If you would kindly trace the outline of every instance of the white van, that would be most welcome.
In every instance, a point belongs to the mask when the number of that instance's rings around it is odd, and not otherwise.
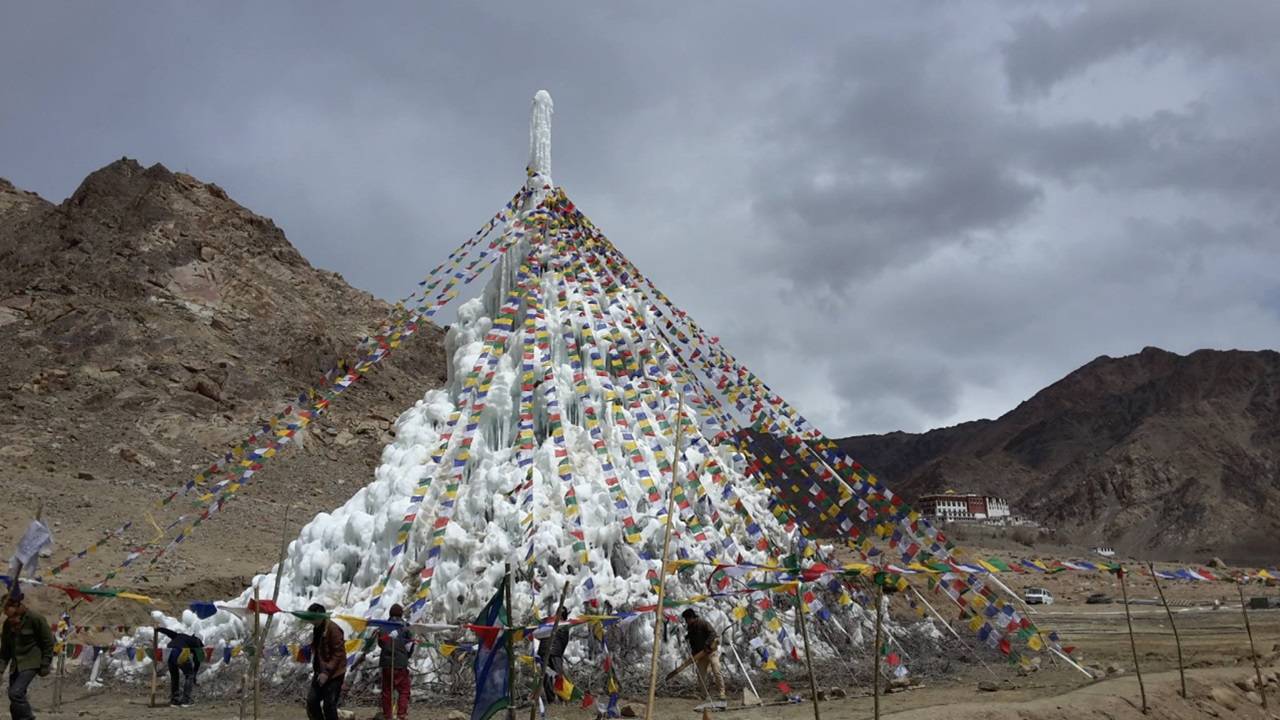
[[[1039,588],[1028,588],[1024,590],[1023,600],[1029,605],[1034,604],[1041,604],[1048,605],[1053,604],[1054,600],[1052,595],[1047,589]]]

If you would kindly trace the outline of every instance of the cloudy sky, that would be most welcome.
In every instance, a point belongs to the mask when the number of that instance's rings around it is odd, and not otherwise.
[[[511,196],[524,177],[529,99],[541,87],[555,96],[554,178],[636,264],[752,368],[832,435],[930,428],[1000,414],[1095,356],[1132,354],[1148,344],[1185,353],[1199,348],[1276,348],[1280,337],[1280,81],[1280,5],[1271,0],[1226,3],[1100,0],[1096,3],[849,3],[378,3],[376,14],[350,3],[29,3],[5,9],[0,39],[0,175],[58,202],[90,171],[124,155],[217,182],[244,206],[274,219],[310,260],[385,298],[399,297]]]

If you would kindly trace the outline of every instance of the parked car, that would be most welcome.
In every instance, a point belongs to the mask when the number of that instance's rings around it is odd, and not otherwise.
[[[1086,598],[1086,604],[1108,604],[1114,602],[1112,597],[1103,593],[1093,593]]]
[[[1042,604],[1046,605],[1053,604],[1054,600],[1052,595],[1047,589],[1041,588],[1028,588],[1024,590],[1023,600],[1028,604]]]

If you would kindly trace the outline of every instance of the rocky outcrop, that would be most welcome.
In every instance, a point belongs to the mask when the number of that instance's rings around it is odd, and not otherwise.
[[[68,200],[57,206],[0,180],[0,345],[6,349],[6,373],[0,384],[0,488],[7,500],[0,512],[0,525],[17,528],[36,503],[44,500],[46,516],[60,523],[59,544],[66,548],[180,484],[250,431],[256,419],[269,415],[312,384],[388,314],[388,304],[350,286],[337,274],[312,267],[271,220],[239,206],[217,185],[124,158],[90,174]],[[309,514],[350,497],[351,485],[370,479],[393,419],[427,389],[441,384],[445,370],[440,331],[429,328],[342,397],[287,460],[275,462],[252,492],[271,502],[302,504]],[[237,531],[267,532],[267,528],[236,526]]]

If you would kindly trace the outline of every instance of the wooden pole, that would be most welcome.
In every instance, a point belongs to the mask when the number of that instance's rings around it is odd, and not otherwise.
[[[152,672],[149,703],[149,707],[156,708],[156,699],[158,687],[158,629],[153,628],[153,633],[151,650]]]
[[[884,594],[882,585],[876,580],[875,623],[874,629],[875,643],[873,650],[873,711],[875,720],[880,720],[880,656],[882,637],[882,615],[881,611]]]
[[[260,680],[259,671],[260,667],[259,663],[265,641],[269,637],[275,614],[268,615],[264,629],[260,635],[257,628],[259,615],[255,614],[255,635],[254,644],[255,652],[253,660],[254,704],[254,719],[258,718],[259,714]],[[283,570],[283,564],[286,560],[289,542],[289,517],[291,506],[286,505],[282,523],[280,548],[277,563],[271,600],[273,604],[278,600]]]
[[[662,628],[665,620],[664,609],[666,566],[669,554],[669,548],[672,529],[672,517],[675,512],[675,484],[679,475],[680,447],[682,441],[683,421],[683,393],[679,399],[675,439],[675,448],[672,466],[672,481],[668,491],[669,498],[664,533],[663,549],[658,577],[657,604],[654,626],[654,635],[647,700],[645,711],[645,720],[652,720],[652,710],[656,692],[658,664],[662,640]]]
[[[1258,656],[1255,647],[1246,602],[1243,593],[1243,582],[1237,582],[1237,588],[1241,604],[1241,608],[1249,641],[1250,649],[1250,655],[1255,671],[1258,687],[1258,692],[1261,698],[1263,708],[1267,710],[1268,706],[1266,695],[1266,686],[1262,679],[1259,665]]]
[[[1117,572],[1121,586],[1129,637],[1131,646],[1131,650],[1135,666],[1135,671],[1140,689],[1141,701],[1141,710],[1143,714],[1148,714],[1148,709],[1145,687],[1140,668],[1136,644],[1134,637],[1131,616],[1127,595],[1127,588],[1125,578],[1126,571],[1120,567]]]
[[[259,679],[262,638],[260,621],[261,615],[258,609],[259,605],[259,593],[255,586],[254,591],[255,612],[254,617],[254,653],[251,659],[251,670],[253,677],[253,714],[254,720],[258,720],[259,716],[260,689]]]
[[[801,583],[797,581],[795,591],[797,606],[796,610],[805,651],[805,657],[811,693],[815,720],[820,720],[820,712],[816,681],[813,669],[808,632],[805,617],[804,601],[802,595]]]
[[[53,709],[56,711],[60,710],[62,699],[62,682],[64,675],[64,668],[67,651],[67,641],[68,637],[64,636],[61,644],[62,648],[58,657],[53,694]]]
[[[1148,567],[1167,615],[1175,640],[1181,685],[1181,697],[1188,698],[1187,692],[1183,657],[1179,634],[1174,617],[1163,591],[1159,578],[1152,562],[1148,562]]]
[[[558,628],[570,585],[570,581],[566,580],[563,586],[553,620],[551,633],[548,637],[548,641],[553,638]],[[537,710],[542,691],[543,678],[547,668],[541,668],[541,672],[537,674],[532,700],[530,715],[530,720],[537,720]],[[534,654],[534,667],[538,668],[537,653]]]
[[[504,630],[506,647],[508,659],[508,682],[509,690],[506,717],[510,720],[514,720],[515,716],[516,684],[516,661],[514,649],[514,642],[510,626],[514,626],[514,608],[512,602],[511,573],[511,566],[509,562],[504,565],[504,587],[508,621]],[[394,652],[393,654],[393,675],[394,673]]]

